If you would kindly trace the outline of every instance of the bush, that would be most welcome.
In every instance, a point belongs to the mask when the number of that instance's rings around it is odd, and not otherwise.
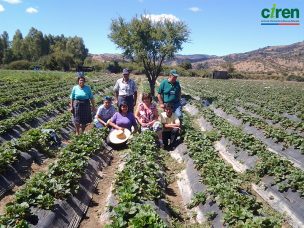
[[[32,63],[26,60],[17,60],[19,61],[14,61],[9,64],[8,64],[6,68],[8,69],[15,70],[30,70],[30,69],[32,65]]]
[[[289,81],[291,81],[304,82],[304,77],[301,76],[291,75],[289,76],[288,76],[286,80]]]
[[[237,72],[233,72],[235,73],[230,73],[228,74],[229,78],[238,79],[246,79],[249,78],[244,75],[244,74]]]

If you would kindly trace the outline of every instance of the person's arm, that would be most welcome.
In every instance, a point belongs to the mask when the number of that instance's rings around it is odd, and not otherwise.
[[[158,96],[157,94],[158,100],[158,101],[160,105],[161,108],[164,108],[164,102],[162,97],[163,91],[163,85],[164,85],[163,81],[162,81],[159,87],[158,92]]]
[[[115,93],[115,98],[114,103],[118,103],[119,88],[119,80],[117,80],[115,84],[113,89]]]
[[[117,119],[117,113],[115,113],[113,117],[110,119],[109,124],[110,126],[118,130],[123,130],[123,128],[118,126],[118,125],[115,124]]]
[[[92,106],[92,111],[95,112],[96,111],[95,102],[94,98],[92,98],[90,99]]]
[[[174,123],[173,124],[169,124],[165,123],[164,126],[166,128],[180,128],[180,121],[176,116],[174,119]]]
[[[135,117],[142,127],[146,127],[147,125],[147,124],[142,122],[140,118],[139,109],[139,105],[136,110],[134,115]]]
[[[137,91],[135,91],[134,94],[134,108],[136,106],[137,96]]]
[[[134,115],[132,115],[131,120],[132,125],[134,128],[134,132],[137,132],[138,130],[138,128],[136,120]]]
[[[181,99],[181,87],[179,82],[179,91],[178,98],[180,102]]]
[[[102,125],[107,126],[107,123],[102,120],[98,115],[95,116],[96,118]]]
[[[73,111],[73,106],[74,108],[73,103],[73,102],[75,98],[75,91],[74,86],[70,95],[70,98],[69,109],[72,113]]]
[[[161,108],[164,108],[164,105],[162,97],[160,93],[157,94],[159,95],[157,95],[159,103]]]
[[[119,92],[117,91],[115,91],[115,98],[114,103],[118,104],[116,103],[118,103],[118,98]]]
[[[69,111],[72,112],[73,112],[73,99],[70,99],[69,106]]]
[[[158,122],[159,117],[157,108],[156,105],[153,109],[153,120],[148,123],[149,126],[153,126],[153,125],[157,120]]]

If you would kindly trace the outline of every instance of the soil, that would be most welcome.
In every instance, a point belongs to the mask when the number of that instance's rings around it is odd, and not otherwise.
[[[175,213],[175,217],[181,222],[185,224],[190,223],[186,207],[183,203],[183,200],[178,187],[177,180],[177,174],[184,168],[182,164],[177,163],[173,158],[171,158],[169,154],[166,154],[165,159],[165,169],[166,175],[168,178],[168,184],[165,194],[166,192],[166,198],[171,207]]]
[[[113,158],[110,165],[104,168],[104,169],[101,173],[101,178],[94,193],[88,209],[79,226],[81,228],[99,228],[104,226],[100,223],[100,215],[106,210],[105,206],[107,197],[110,193],[110,187],[114,180],[115,176],[115,174],[122,159],[120,155],[117,151],[113,151]]]

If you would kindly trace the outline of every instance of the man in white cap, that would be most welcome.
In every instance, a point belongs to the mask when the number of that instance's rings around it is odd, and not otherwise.
[[[118,103],[118,107],[121,103],[126,102],[131,113],[132,112],[133,113],[134,112],[134,108],[136,104],[137,96],[137,87],[135,81],[129,78],[130,73],[128,69],[127,68],[123,69],[123,78],[118,79],[114,87],[116,102]]]

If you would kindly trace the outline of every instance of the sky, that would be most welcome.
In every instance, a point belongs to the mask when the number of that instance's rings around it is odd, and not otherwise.
[[[7,31],[11,41],[16,30],[19,29],[25,37],[32,26],[46,34],[82,37],[86,46],[91,54],[114,53],[123,53],[108,37],[111,21],[122,16],[127,22],[134,17],[142,14],[153,15],[152,18],[161,18],[160,16],[184,22],[190,30],[190,42],[183,44],[183,50],[177,54],[204,54],[221,56],[229,54],[246,52],[267,46],[284,45],[304,41],[304,0],[180,0],[0,0],[0,33]],[[300,15],[300,26],[289,26],[261,25],[261,12],[263,8],[271,9],[273,4],[277,4],[277,8],[299,9]]]

